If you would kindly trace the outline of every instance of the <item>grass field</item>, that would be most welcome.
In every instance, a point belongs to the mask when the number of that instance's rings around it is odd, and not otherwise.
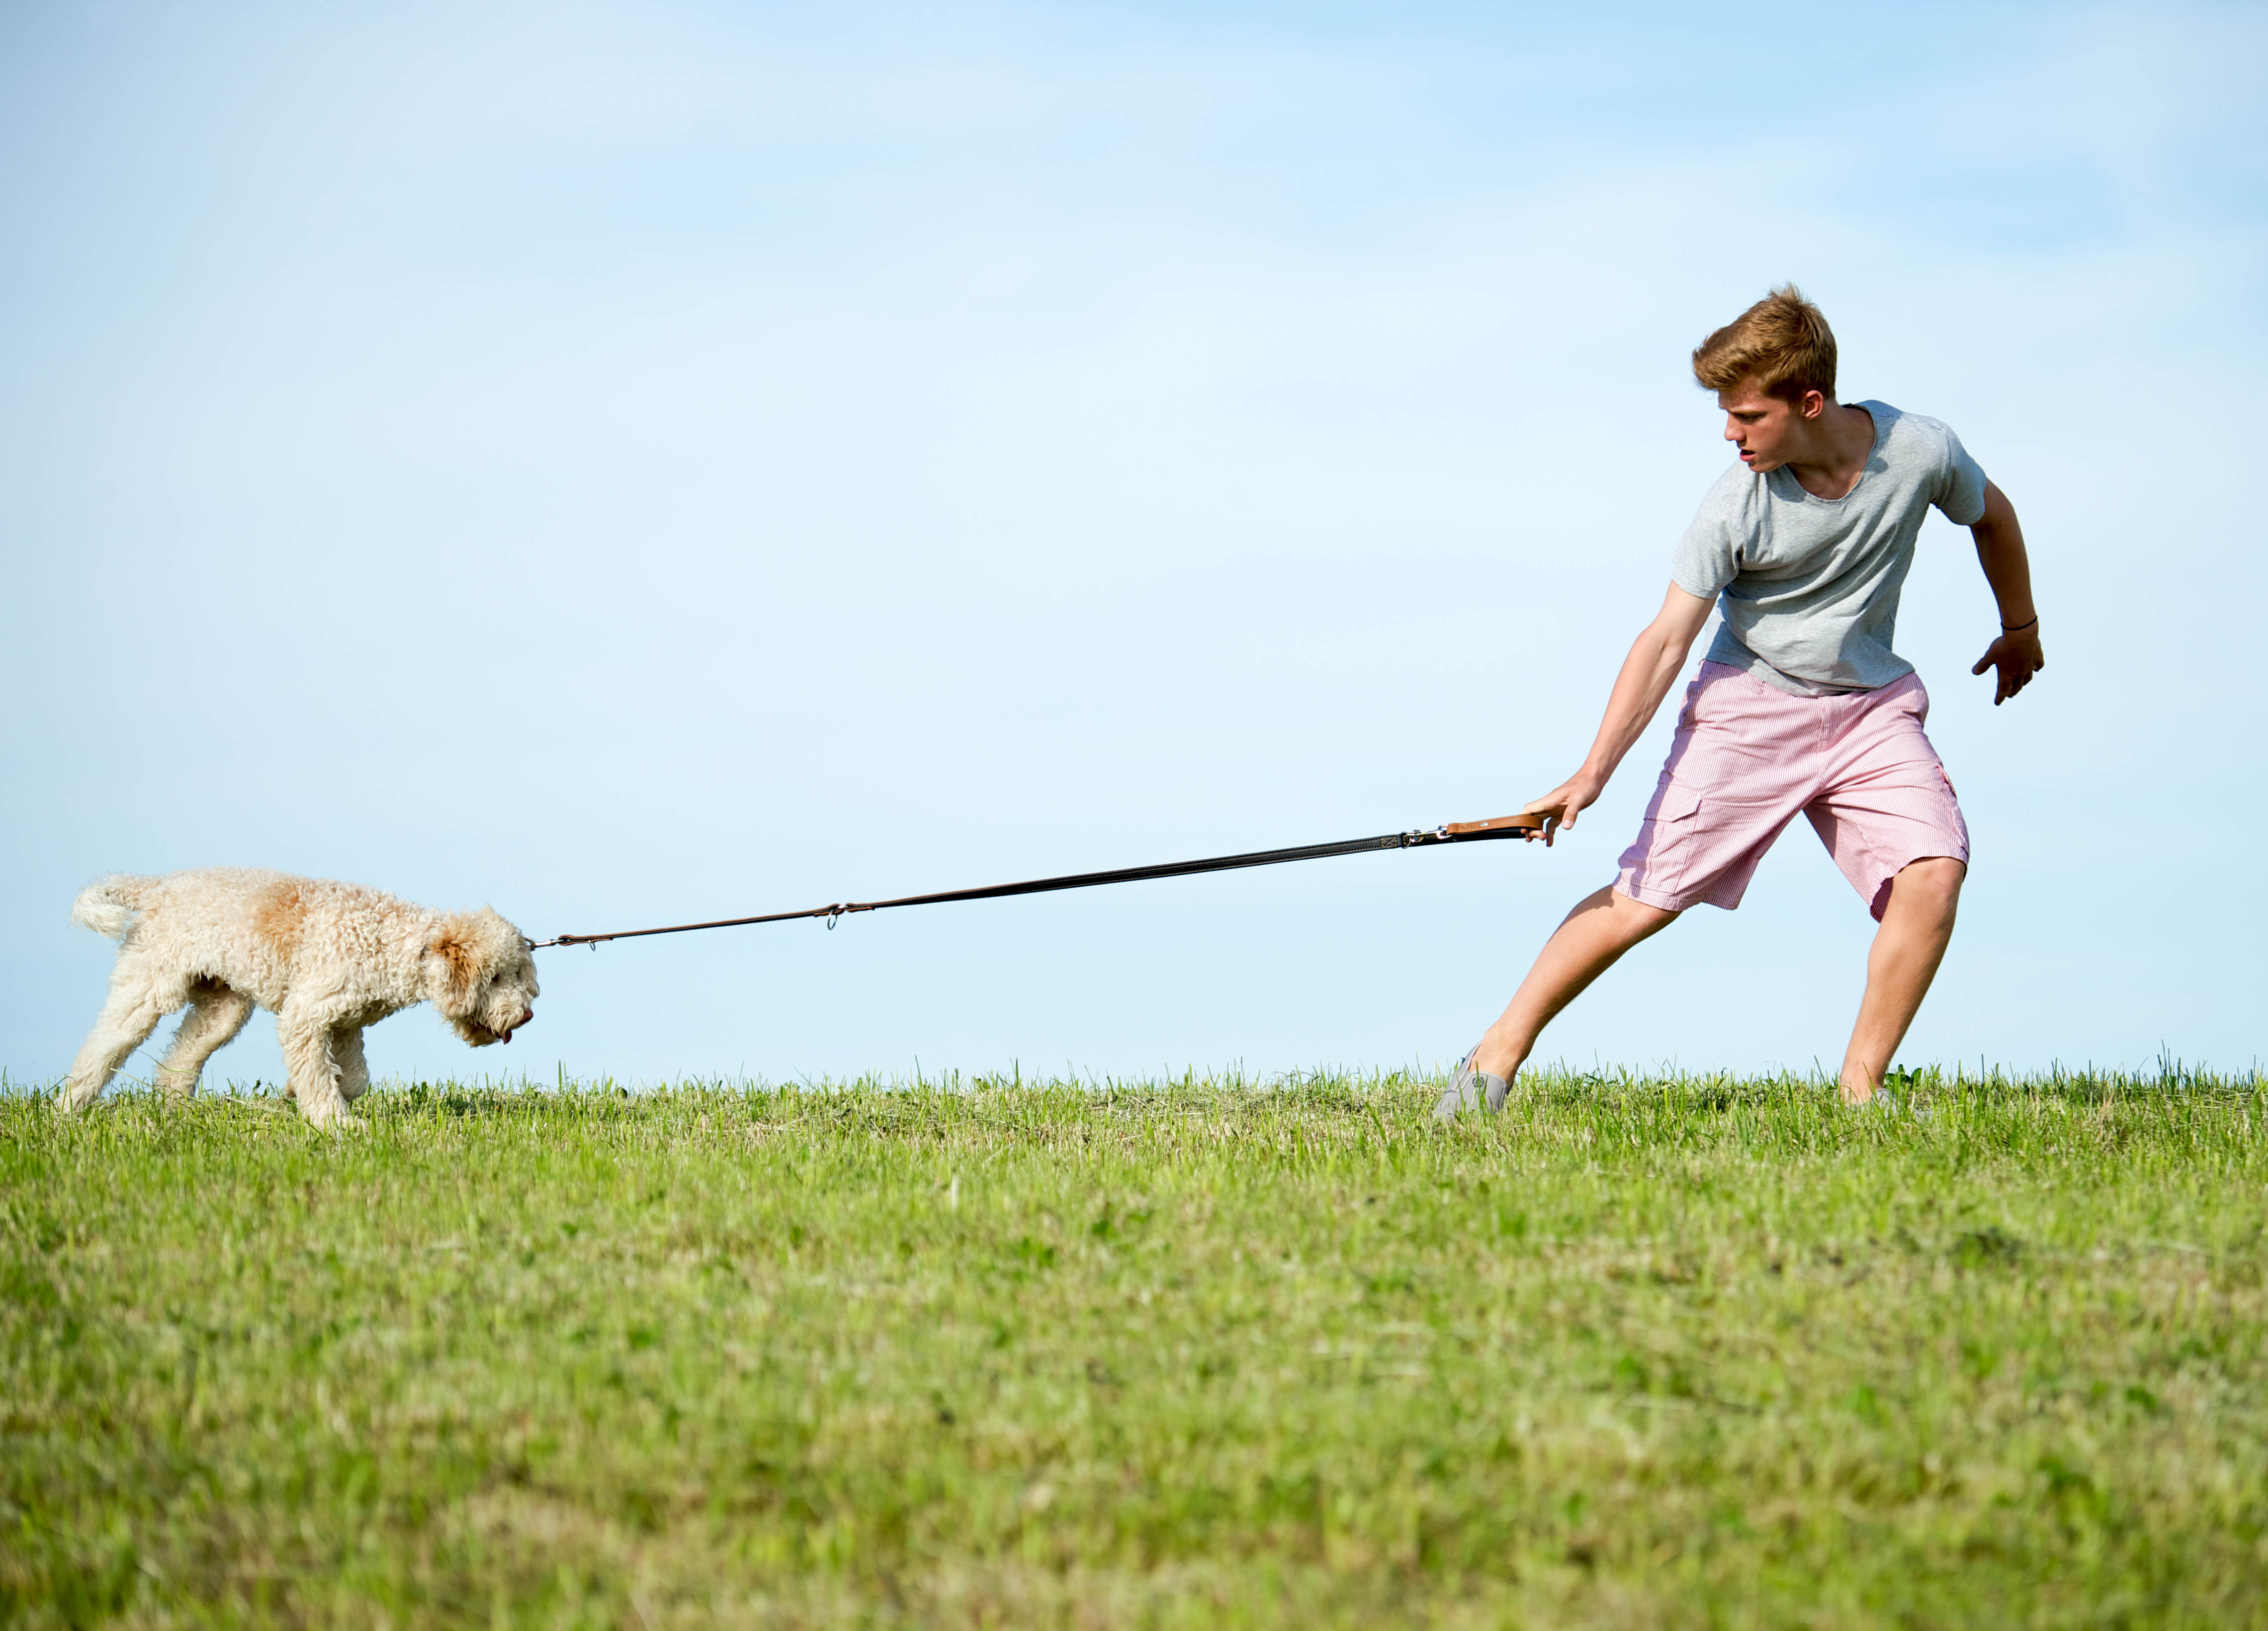
[[[0,1620],[20,1624],[972,1625],[2225,1626],[2268,1622],[2268,1176],[2257,1081],[1923,1079],[1896,1112],[1842,1111],[1804,1081],[1545,1079],[1490,1125],[1435,1130],[1429,1083],[1390,1079],[780,1090],[379,1090],[362,1136],[327,1140],[267,1102],[115,1096],[75,1123],[18,1092],[0,1100]]]

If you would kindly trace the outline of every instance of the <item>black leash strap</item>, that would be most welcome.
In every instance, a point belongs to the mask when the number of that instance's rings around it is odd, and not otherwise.
[[[615,940],[808,919],[826,919],[829,927],[843,915],[891,908],[982,900],[1272,865],[1380,850],[1408,849],[1451,843],[1536,836],[1543,826],[1542,816],[1517,816],[1362,838],[1201,860],[1079,875],[862,903],[843,903],[799,911],[603,934],[563,935],[534,944],[539,948],[596,944]]]

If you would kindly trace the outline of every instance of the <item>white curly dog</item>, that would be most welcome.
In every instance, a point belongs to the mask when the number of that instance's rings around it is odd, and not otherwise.
[[[237,1035],[256,1005],[274,1012],[287,1072],[286,1092],[315,1126],[361,1125],[348,1107],[369,1085],[362,1030],[402,1008],[429,999],[463,1040],[475,1047],[504,1041],[530,1021],[539,989],[529,941],[493,909],[447,914],[426,910],[372,889],[259,869],[206,868],[155,878],[118,875],[97,882],[76,899],[73,921],[122,942],[108,998],[59,1096],[59,1108],[73,1112],[90,1103],[166,1014],[189,1008],[158,1068],[158,1081],[180,1096],[194,1093],[206,1060]]]

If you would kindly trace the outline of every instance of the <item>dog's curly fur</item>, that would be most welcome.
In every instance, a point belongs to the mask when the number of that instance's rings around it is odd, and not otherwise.
[[[207,1059],[236,1036],[255,1006],[274,1011],[288,1075],[287,1092],[316,1126],[359,1125],[348,1106],[368,1087],[362,1030],[402,1007],[430,1000],[462,1039],[475,1047],[505,1041],[531,1018],[539,991],[529,941],[492,909],[448,914],[425,910],[372,889],[257,869],[204,868],[155,878],[118,875],[97,882],[77,898],[73,921],[122,942],[107,1002],[58,1098],[61,1109],[74,1111],[89,1104],[166,1014],[189,1007],[158,1070],[158,1081],[179,1095],[193,1094]]]

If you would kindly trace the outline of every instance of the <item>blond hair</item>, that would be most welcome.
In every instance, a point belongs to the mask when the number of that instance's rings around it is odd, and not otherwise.
[[[1798,403],[1808,391],[1818,390],[1829,403],[1836,400],[1837,347],[1834,336],[1821,310],[1791,283],[1775,289],[1730,323],[1712,333],[1691,354],[1695,379],[1705,388],[1721,393],[1736,390],[1745,382],[1764,394]]]

